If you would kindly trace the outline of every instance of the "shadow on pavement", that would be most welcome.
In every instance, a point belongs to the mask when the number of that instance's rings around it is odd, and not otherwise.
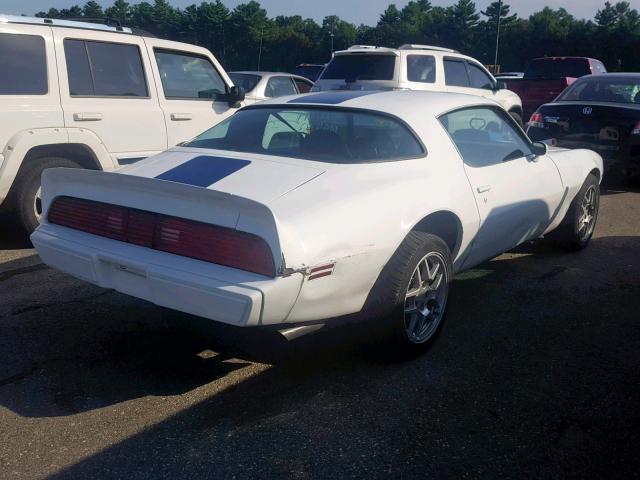
[[[35,355],[28,373],[0,388],[0,404],[26,417],[69,415],[147,395],[174,395],[211,382],[250,364],[225,360],[243,350],[252,351],[252,360],[271,350],[288,350],[282,361],[117,444],[113,445],[59,473],[56,478],[90,478],[105,475],[132,479],[189,477],[254,478],[380,476],[398,473],[407,476],[470,476],[585,477],[637,471],[636,451],[640,444],[640,372],[638,311],[640,307],[640,237],[596,237],[586,251],[564,255],[537,241],[459,276],[453,284],[449,316],[440,338],[424,356],[401,365],[373,362],[358,349],[357,335],[339,328],[288,344],[260,334],[248,341],[231,329],[210,330],[216,344],[192,327],[194,319],[109,292],[94,291],[96,297],[79,304],[55,306],[43,313],[31,312],[0,321],[0,359],[16,353],[10,345],[18,344],[26,356]],[[228,352],[207,358],[197,355],[206,348],[221,352],[223,344]]]
[[[8,214],[4,213],[0,215],[0,250],[31,248],[31,244],[27,234],[17,226],[14,220],[8,215]]]

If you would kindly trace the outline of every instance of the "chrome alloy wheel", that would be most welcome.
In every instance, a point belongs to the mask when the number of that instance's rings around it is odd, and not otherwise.
[[[586,241],[591,235],[595,227],[599,198],[599,194],[596,185],[591,185],[586,191],[579,206],[580,209],[577,230],[580,241]]]
[[[422,258],[414,270],[408,285],[405,296],[404,320],[406,335],[410,342],[417,344],[423,343],[430,339],[440,324],[445,310],[448,293],[448,281],[444,258],[439,252],[431,252]]]
[[[35,217],[39,221],[42,214],[42,206],[41,191],[41,187],[39,187],[36,192],[34,198],[34,205],[33,205]]]

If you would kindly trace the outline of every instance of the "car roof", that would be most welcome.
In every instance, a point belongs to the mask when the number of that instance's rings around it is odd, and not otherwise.
[[[254,75],[262,77],[281,76],[286,76],[290,77],[310,81],[306,78],[298,75],[285,72],[281,72],[259,71],[232,71],[228,74],[245,74]]]
[[[491,100],[476,96],[454,93],[426,91],[381,91],[370,90],[366,91],[337,91],[315,92],[300,95],[280,97],[262,102],[257,107],[273,105],[292,107],[299,106],[323,106],[331,108],[352,108],[378,111],[391,114],[401,118],[416,121],[428,116],[435,117],[452,110],[466,106],[483,105],[495,106],[499,105]]]

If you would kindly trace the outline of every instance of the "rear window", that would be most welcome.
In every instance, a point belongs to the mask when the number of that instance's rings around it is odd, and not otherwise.
[[[348,55],[339,55],[334,57],[321,75],[321,79],[343,79],[348,81],[369,80],[393,80],[395,67],[396,56],[392,55],[374,55],[350,54]]]
[[[253,90],[261,79],[261,76],[252,74],[238,73],[232,73],[234,72],[228,74],[234,85],[243,88],[244,92],[249,92]]]
[[[42,37],[34,35],[24,35],[0,33],[0,81],[0,95],[45,95],[48,91],[48,87],[45,43]]]
[[[587,59],[573,58],[551,58],[543,59],[533,60],[526,69],[525,78],[561,78],[570,77],[577,78],[591,73],[589,62]]]
[[[606,76],[591,77],[578,80],[575,82],[558,97],[558,101],[597,102],[604,102],[640,105],[640,76],[628,78]]]
[[[260,107],[241,110],[185,145],[189,147],[206,148],[290,157],[334,163],[346,164],[390,161],[423,156],[425,152],[422,145],[408,127],[395,117],[369,112],[354,111],[346,109],[280,107]]]
[[[135,45],[72,39],[64,39],[64,46],[70,94],[72,96],[127,97],[148,97],[148,90],[139,48]]]

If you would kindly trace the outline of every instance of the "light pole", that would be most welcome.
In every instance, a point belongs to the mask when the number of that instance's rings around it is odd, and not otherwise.
[[[499,0],[499,6],[497,22],[496,41],[495,46],[494,69],[494,74],[498,73],[497,69],[498,69],[497,63],[498,61],[499,39],[500,33],[501,18],[502,0]]]
[[[264,26],[263,25],[261,29],[260,42],[259,49],[258,62],[258,66],[257,70],[260,71],[261,63],[261,53],[262,49],[263,39]]]
[[[334,46],[334,19],[332,19],[331,29],[330,33],[331,43],[331,49],[330,47],[331,52],[329,53],[333,54]]]

